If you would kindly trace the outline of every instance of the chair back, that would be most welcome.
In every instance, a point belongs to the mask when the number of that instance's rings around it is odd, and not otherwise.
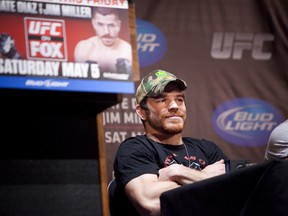
[[[116,180],[114,179],[110,181],[107,188],[108,192],[109,204],[110,215],[113,216],[125,216],[123,215],[139,216],[135,208],[130,201],[126,195],[123,189],[120,188],[117,184]]]

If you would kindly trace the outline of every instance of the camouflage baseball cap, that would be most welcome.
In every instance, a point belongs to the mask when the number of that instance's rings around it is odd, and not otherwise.
[[[140,104],[143,99],[147,96],[150,97],[155,97],[164,91],[165,88],[167,84],[173,81],[176,82],[181,90],[185,90],[187,87],[187,85],[185,81],[176,77],[175,75],[163,70],[156,70],[143,77],[141,81],[141,82],[138,87],[135,96],[138,104]]]

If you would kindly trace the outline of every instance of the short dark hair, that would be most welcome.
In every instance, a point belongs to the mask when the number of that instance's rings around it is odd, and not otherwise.
[[[105,16],[108,15],[113,14],[117,17],[119,18],[120,14],[119,15],[119,10],[114,8],[98,7],[94,7],[93,10],[93,18],[97,12],[98,13]]]
[[[144,111],[148,114],[150,112],[147,105],[147,101],[148,97],[147,96],[143,98],[139,105],[140,105],[141,108],[145,110]],[[141,118],[141,121],[145,129],[145,123],[144,125],[145,122],[146,121]]]
[[[148,110],[147,104],[147,100],[148,98],[149,97],[145,96],[140,103],[141,104],[139,104],[142,109]]]

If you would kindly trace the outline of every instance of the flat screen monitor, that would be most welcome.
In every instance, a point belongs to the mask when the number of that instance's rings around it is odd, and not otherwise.
[[[0,89],[11,89],[61,92],[116,93],[131,94],[135,92],[134,87],[132,65],[132,50],[130,40],[128,9],[129,5],[127,0],[107,1],[68,1],[54,0],[22,1],[3,1],[0,5],[0,18],[3,22],[0,28]]]

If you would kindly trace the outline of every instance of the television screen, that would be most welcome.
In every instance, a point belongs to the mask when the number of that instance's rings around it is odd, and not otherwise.
[[[0,18],[3,23],[0,27],[0,89],[15,89],[74,92],[121,93],[134,93],[134,87],[132,65],[132,50],[130,40],[128,9],[128,0],[104,1],[77,0],[73,1],[50,0],[26,1],[1,1],[0,8]]]

